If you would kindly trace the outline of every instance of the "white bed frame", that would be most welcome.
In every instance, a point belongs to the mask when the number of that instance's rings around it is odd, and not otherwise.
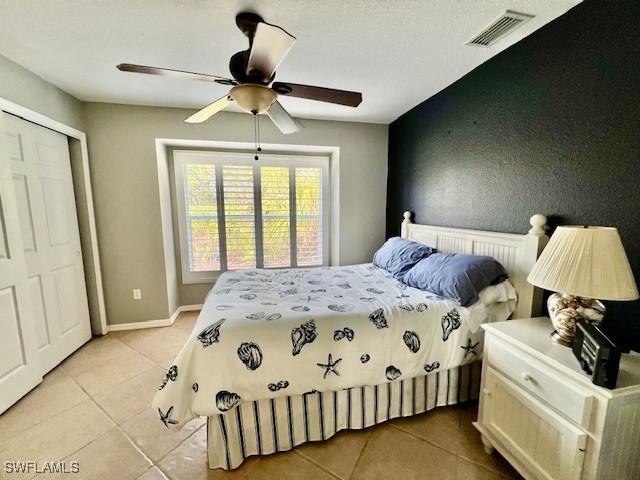
[[[527,318],[539,316],[542,308],[542,292],[527,282],[526,278],[549,239],[545,232],[547,219],[544,215],[539,214],[533,215],[530,219],[531,228],[527,234],[515,234],[415,224],[411,221],[411,212],[405,211],[401,231],[401,237],[431,246],[444,253],[460,253],[491,256],[498,260],[507,270],[509,274],[509,279],[518,293],[518,302],[512,318]]]

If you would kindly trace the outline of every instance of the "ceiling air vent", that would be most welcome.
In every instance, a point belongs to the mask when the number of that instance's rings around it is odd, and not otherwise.
[[[488,47],[492,45],[498,40],[514,30],[532,18],[534,16],[508,10],[499,18],[468,42],[467,45],[475,46]]]

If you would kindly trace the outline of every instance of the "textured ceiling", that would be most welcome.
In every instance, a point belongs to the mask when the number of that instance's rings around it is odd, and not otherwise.
[[[272,0],[1,0],[0,5],[0,53],[82,100],[160,106],[199,107],[226,93],[227,87],[199,82],[121,73],[114,66],[123,61],[228,76],[228,59],[234,52],[248,48],[247,40],[235,26],[234,17],[239,11],[252,10],[261,14],[268,22],[280,25],[297,37],[298,41],[277,72],[277,80],[362,91],[364,102],[356,109],[306,100],[285,98],[280,101],[296,117],[387,123],[452,83],[488,59],[578,4],[579,0]],[[508,9],[535,15],[534,19],[489,48],[469,47],[464,44]]]

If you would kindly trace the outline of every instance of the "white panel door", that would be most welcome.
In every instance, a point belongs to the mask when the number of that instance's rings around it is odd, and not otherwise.
[[[35,335],[42,374],[46,373],[91,337],[88,305],[83,267],[67,136],[25,121],[5,113],[4,124],[10,150],[9,154],[19,218],[23,249],[26,265],[30,297],[35,325]]]
[[[8,156],[20,153],[20,138],[15,136],[5,136],[2,127],[4,118],[0,116],[0,414],[42,380],[37,347],[37,334],[33,324],[33,316],[30,299],[30,290],[28,284],[16,195],[14,191],[14,181]]]

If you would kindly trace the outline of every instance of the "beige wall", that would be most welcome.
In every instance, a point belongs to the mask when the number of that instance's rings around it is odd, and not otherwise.
[[[204,125],[190,125],[182,122],[192,111],[182,109],[89,103],[84,106],[89,145],[99,244],[101,253],[108,322],[112,324],[168,318],[169,313],[165,275],[155,143],[155,138],[209,140],[247,142],[253,139],[252,118],[247,114],[223,113]],[[267,121],[263,121],[261,133],[264,143],[340,146],[340,236],[339,240],[340,264],[348,264],[369,261],[374,251],[384,239],[385,223],[388,127],[383,125],[324,121],[302,120],[306,128],[298,134],[283,136]],[[181,305],[201,303],[209,285],[184,285],[179,288]],[[138,301],[132,299],[132,288],[142,288],[143,299]]]
[[[35,111],[79,130],[84,130],[82,103],[74,97],[66,93],[10,60],[0,55],[0,96],[6,99]]]

